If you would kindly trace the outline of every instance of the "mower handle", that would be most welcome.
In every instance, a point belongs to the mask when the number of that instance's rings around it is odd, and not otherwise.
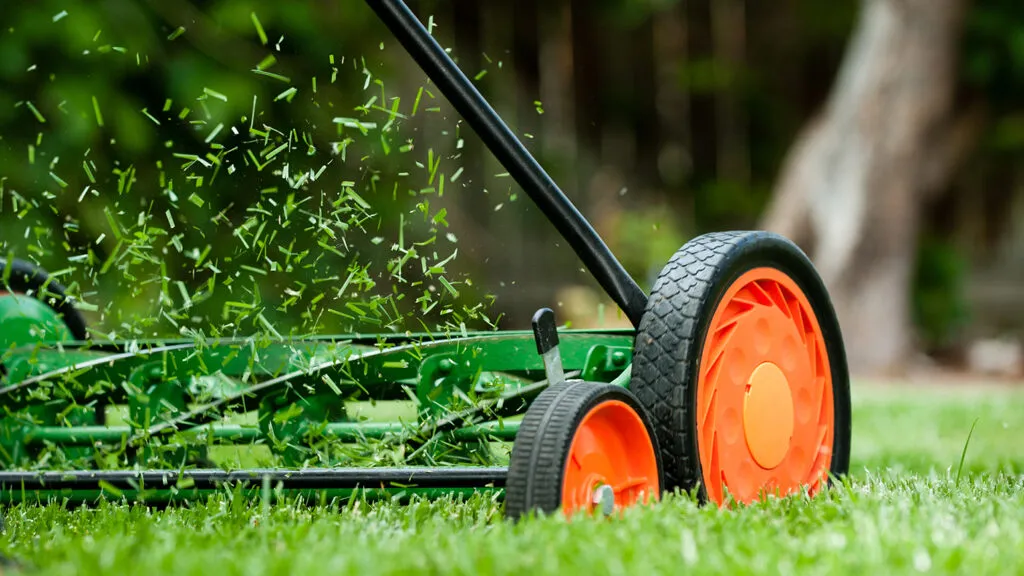
[[[535,203],[573,249],[606,292],[624,312],[634,327],[638,327],[647,303],[647,296],[616,258],[595,230],[524,146],[430,33],[402,0],[365,0],[427,75],[480,137],[482,141]]]

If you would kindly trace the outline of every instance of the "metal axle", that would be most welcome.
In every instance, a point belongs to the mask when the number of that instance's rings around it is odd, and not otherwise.
[[[273,485],[281,484],[284,489],[341,489],[407,487],[430,488],[452,488],[503,487],[507,476],[507,467],[450,467],[446,468],[347,468],[325,469],[283,469],[275,468],[228,471],[219,469],[124,471],[119,470],[34,472],[0,472],[0,491],[73,490],[101,489],[105,486],[123,490],[169,488],[177,485],[205,489],[216,488],[226,484],[269,482]]]
[[[124,500],[158,507],[175,503],[193,501],[227,490],[239,491],[248,497],[277,497],[279,488],[281,495],[325,503],[336,499],[344,501],[354,498],[408,501],[410,497],[442,498],[456,495],[493,494],[503,498],[507,472],[506,467],[461,467],[457,468],[353,468],[318,469],[260,469],[229,471],[214,469],[171,471],[157,470],[135,471],[112,471],[0,472],[0,504],[11,504],[20,502],[39,503],[61,501],[72,507],[104,499]]]

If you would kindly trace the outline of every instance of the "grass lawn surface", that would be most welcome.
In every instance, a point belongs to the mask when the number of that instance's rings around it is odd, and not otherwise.
[[[503,520],[501,503],[482,497],[464,501],[418,501],[410,505],[353,503],[332,508],[236,501],[224,495],[199,504],[160,511],[118,504],[69,511],[59,506],[15,506],[6,510],[7,531],[0,539],[0,550],[23,563],[23,573],[70,574],[215,574],[219,576],[271,574],[507,574],[536,576],[542,574],[894,574],[911,573],[1024,574],[1024,388],[984,386],[968,387],[883,386],[859,383],[854,390],[853,456],[850,482],[813,499],[793,497],[733,510],[699,506],[687,495],[672,496],[652,508],[630,510],[623,519],[566,521],[556,516],[513,525]]]

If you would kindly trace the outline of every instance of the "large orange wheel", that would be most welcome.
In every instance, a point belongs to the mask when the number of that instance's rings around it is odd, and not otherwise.
[[[531,405],[523,419],[513,448],[506,485],[506,517],[517,519],[532,512],[551,513],[560,510],[567,518],[579,514],[612,514],[627,507],[657,500],[662,489],[662,473],[657,442],[649,417],[631,393],[619,386],[570,380],[548,388]]]
[[[637,334],[631,388],[654,417],[665,464],[666,487],[689,490],[698,485],[703,498],[723,505],[729,497],[748,504],[767,495],[785,495],[805,490],[815,494],[832,476],[846,475],[849,465],[850,421],[849,379],[839,325],[825,288],[809,260],[795,245],[780,236],[764,232],[729,232],[704,235],[685,245],[663,270],[656,283]]]

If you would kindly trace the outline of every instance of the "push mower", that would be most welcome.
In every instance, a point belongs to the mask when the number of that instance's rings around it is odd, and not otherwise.
[[[555,227],[635,328],[627,330],[557,330],[553,311],[544,308],[533,316],[533,330],[469,333],[439,340],[429,335],[338,335],[299,339],[256,337],[245,339],[122,341],[94,340],[62,287],[42,270],[17,260],[1,264],[6,287],[0,294],[0,344],[4,353],[0,386],[0,498],[4,503],[53,500],[85,503],[106,496],[157,504],[193,499],[224,489],[256,493],[271,489],[317,497],[441,495],[490,491],[504,498],[506,515],[514,520],[532,512],[611,513],[680,488],[719,505],[807,491],[811,495],[848,470],[850,442],[849,378],[841,332],[826,289],[806,254],[787,239],[764,231],[709,233],[687,242],[667,263],[647,296],[593,229],[402,0],[366,1]],[[232,470],[210,464],[213,451],[234,445],[264,446],[285,465]],[[375,403],[413,400],[416,410],[410,418],[365,419],[346,400],[357,397]],[[399,465],[345,458],[346,451],[368,443],[404,449]],[[492,442],[513,442],[507,466],[493,466]],[[111,407],[121,407],[129,417],[113,422]]]

